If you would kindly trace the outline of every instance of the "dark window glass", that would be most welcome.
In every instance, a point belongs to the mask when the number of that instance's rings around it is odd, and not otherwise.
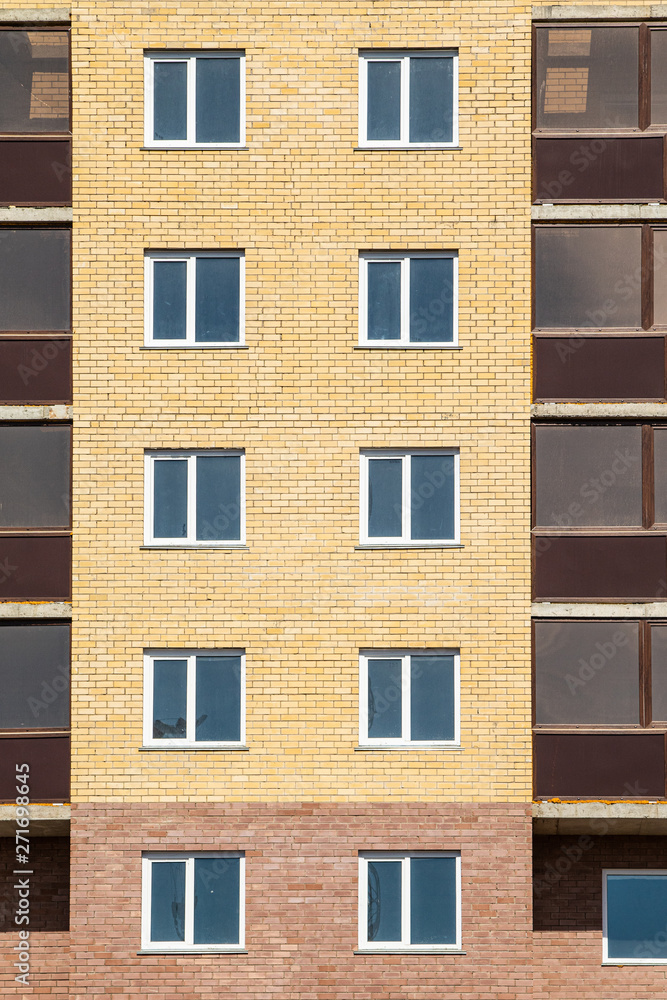
[[[1,30],[0,35],[0,133],[45,133],[70,131],[70,115],[69,39],[67,31]]]
[[[654,254],[653,259],[654,273],[653,290],[654,312],[653,323],[657,326],[667,326],[667,230],[653,230]]]
[[[151,942],[184,941],[185,897],[185,861],[177,862],[154,862],[151,866]]]
[[[535,228],[535,323],[538,328],[641,328],[641,287],[636,275],[641,273],[641,227],[540,226]]]
[[[196,260],[196,309],[195,338],[197,342],[239,342],[240,290],[240,260],[236,257],[223,258],[201,257]]]
[[[398,458],[374,459],[368,461],[368,537],[401,537],[402,531],[402,460]]]
[[[411,739],[416,741],[423,740],[453,740],[455,736],[455,690],[454,657],[449,655],[443,656],[420,656],[412,655],[411,660]]]
[[[232,944],[239,942],[240,888],[240,858],[196,858],[194,863],[195,869],[194,930],[194,944]]]
[[[446,343],[453,341],[453,271],[454,263],[451,258],[411,258],[410,263],[410,342],[423,342]]]
[[[187,140],[187,63],[172,61],[165,62],[153,61],[154,85],[154,106],[153,110],[154,140],[161,141]]]
[[[652,721],[667,723],[667,626],[651,626],[651,691],[652,709],[651,713]]]
[[[661,524],[667,523],[667,427],[655,427],[654,432],[654,458],[655,522]]]
[[[201,456],[197,457],[196,474],[197,503],[196,520],[196,540],[239,540],[241,536],[240,501],[240,456],[219,456]]]
[[[368,331],[367,335],[369,340],[399,340],[401,335],[401,262],[391,262],[369,261],[367,265],[368,305]]]
[[[410,900],[411,944],[456,944],[456,858],[410,858]]]
[[[607,921],[608,955],[610,959],[626,959],[641,958],[667,960],[667,943],[665,929],[667,925],[667,875],[644,875],[639,873],[631,875],[607,875]]]
[[[368,941],[387,942],[401,940],[401,874],[402,866],[400,861],[368,861]]]
[[[411,459],[411,536],[412,540],[452,539],[455,535],[455,517],[454,504],[455,500],[454,457],[450,455],[413,455]]]
[[[667,125],[667,30],[651,30],[651,68],[650,73],[651,95],[651,123],[658,125]]]
[[[0,331],[30,331],[69,330],[71,325],[70,316],[70,231],[55,229],[0,229]]]
[[[156,260],[153,265],[153,338],[157,340],[184,340],[186,336],[186,280],[187,265],[185,261]]]
[[[401,67],[400,62],[386,62],[371,60],[367,61],[367,141],[391,141],[400,139],[400,111]]]
[[[187,660],[169,660],[155,660],[153,666],[153,739],[186,739],[187,699]]]
[[[184,538],[187,534],[187,488],[188,464],[186,460],[154,461],[154,538]]]
[[[638,27],[582,27],[537,28],[537,128],[577,129],[629,128],[638,126]]]
[[[451,142],[453,137],[453,59],[445,57],[414,57],[410,57],[410,103],[409,110],[410,132],[410,142]]]
[[[67,528],[70,524],[70,467],[71,427],[62,425],[38,426],[0,425],[0,528]]]
[[[399,739],[402,735],[402,665],[400,659],[369,659],[367,664],[368,672],[368,736],[374,739]]]
[[[606,725],[639,724],[639,638],[638,624],[619,621],[576,621],[560,622],[543,621],[535,623],[535,720],[538,725]]]
[[[201,143],[228,143],[239,142],[240,136],[240,58],[212,58],[198,57],[196,61],[196,142]]]
[[[196,718],[195,741],[238,741],[240,737],[241,703],[241,656],[216,657],[198,656],[196,660]]]
[[[641,426],[558,426],[538,425],[535,430],[535,456],[536,526],[574,528],[582,526],[642,526],[642,475]]]
[[[68,728],[70,719],[70,625],[0,625],[0,688],[3,692],[0,701],[0,729]],[[45,690],[50,701],[44,699]]]

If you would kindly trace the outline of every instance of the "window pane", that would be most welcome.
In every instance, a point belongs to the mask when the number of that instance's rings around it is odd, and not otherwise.
[[[455,680],[453,656],[411,656],[411,740],[453,740],[455,736]]]
[[[197,858],[195,862],[194,939],[194,944],[231,944],[239,942],[240,866],[240,858]]]
[[[667,722],[667,626],[651,626],[651,667],[652,721]]]
[[[399,61],[385,62],[371,60],[367,61],[367,141],[387,141],[400,139],[400,109],[401,67]]]
[[[650,34],[651,38],[651,63],[650,74],[651,96],[651,124],[667,125],[667,30],[652,30]]]
[[[410,57],[410,142],[451,142],[453,138],[453,59],[446,57],[414,57]]]
[[[68,728],[70,719],[70,625],[32,625],[28,626],[4,625],[0,627],[0,688],[2,695],[0,702],[0,729]],[[43,698],[45,684],[56,695],[48,702]]]
[[[401,873],[402,865],[400,861],[368,861],[368,941],[387,942],[401,940]]]
[[[212,657],[198,656],[196,662],[197,667],[196,684],[196,725],[195,740],[200,741],[240,741],[241,699],[241,657]]]
[[[667,924],[667,876],[645,875],[607,875],[607,914],[608,958],[632,958],[667,959],[667,935],[665,931]]]
[[[536,429],[535,465],[536,525],[563,528],[585,526],[642,526],[642,475],[641,426],[552,426],[538,425]]]
[[[401,262],[387,262],[369,261],[367,265],[368,305],[368,331],[367,336],[369,340],[399,340],[401,333]]]
[[[186,279],[187,265],[185,261],[156,260],[153,265],[153,339],[184,340],[186,336]]]
[[[0,31],[0,132],[40,133],[68,131],[70,94],[69,73],[69,46],[68,33],[64,31],[9,31]]]
[[[197,461],[197,532],[196,536],[198,540],[239,540],[241,536],[240,503],[240,456],[198,456]]]
[[[367,663],[368,673],[368,736],[375,739],[379,738],[400,739],[402,735],[402,663],[400,659],[369,659]]]
[[[411,931],[410,944],[456,944],[456,858],[410,858],[411,897],[410,901]]]
[[[653,234],[654,240],[654,278],[653,285],[654,307],[654,324],[663,326],[667,325],[667,230],[654,230]]]
[[[202,143],[228,143],[240,141],[240,58],[207,58],[199,57],[196,61],[196,141]]]
[[[450,455],[413,455],[411,461],[411,539],[452,539],[455,535],[455,521],[454,502],[455,496],[454,457]]]
[[[662,524],[667,523],[667,428],[658,427],[654,428],[654,460],[655,522]]]
[[[187,460],[159,461],[154,461],[154,538],[186,538],[187,532]]]
[[[154,83],[154,140],[187,140],[187,64],[183,62],[165,62],[153,61]]]
[[[449,258],[410,258],[410,342],[451,342],[453,338],[453,260]]]
[[[0,329],[7,331],[53,331],[70,329],[70,232],[66,230],[26,229],[1,229],[0,234]]]
[[[634,276],[641,272],[641,231],[639,227],[571,227],[558,226],[535,228],[535,320],[537,328],[641,328],[641,288]]]
[[[368,461],[368,537],[401,537],[402,531],[402,459],[373,459]]]
[[[185,862],[153,862],[151,866],[151,931],[150,938],[152,942],[171,941],[184,941],[185,893]]]
[[[186,739],[187,695],[187,660],[169,660],[155,660],[153,666],[153,739]]]
[[[37,426],[5,425],[0,427],[0,527],[35,528],[65,528],[70,526],[70,464],[71,430],[69,426]]]
[[[240,262],[239,258],[213,258],[203,257],[196,260],[196,315],[195,336],[196,342],[239,342],[239,322]]]
[[[561,128],[565,129],[638,127],[638,31],[637,27],[537,28],[537,128]]]
[[[639,637],[638,624],[618,621],[585,621],[545,622],[535,623],[535,720],[538,725],[606,725],[639,724]]]

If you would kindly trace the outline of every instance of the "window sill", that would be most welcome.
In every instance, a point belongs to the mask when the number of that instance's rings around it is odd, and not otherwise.
[[[250,147],[246,145],[224,144],[214,144],[212,145],[144,145],[139,147],[140,151],[150,151],[169,152],[173,151],[184,152],[200,152],[223,151],[232,152],[249,151]]]
[[[370,145],[361,145],[353,147],[353,151],[365,152],[370,151],[378,152],[411,151],[459,151],[463,149],[461,145],[439,144],[412,144],[390,145]]]
[[[377,751],[406,751],[410,752],[421,751],[452,751],[459,752],[465,749],[461,744],[439,743],[417,744],[375,743],[373,744],[360,744],[354,747],[354,750],[359,752],[366,751],[376,752]]]
[[[613,966],[611,967],[638,966],[663,966],[667,965],[667,960],[648,959],[644,960],[633,958],[629,958],[627,959],[603,960],[601,966],[606,967]]]
[[[462,346],[457,344],[441,343],[402,343],[380,342],[365,342],[355,345],[354,350],[365,350],[369,349],[376,350],[380,349],[391,350],[442,350],[457,351],[464,350]]]
[[[203,344],[197,343],[189,344],[181,342],[177,343],[154,344],[145,344],[141,346],[140,350],[156,351],[173,350],[191,351],[194,350],[248,350],[250,345],[237,343],[219,343]]]
[[[449,948],[437,946],[431,947],[426,947],[414,946],[412,947],[400,947],[383,949],[373,948],[356,949],[353,953],[355,955],[392,955],[399,954],[403,955],[418,954],[447,955],[466,955],[468,952],[455,948]]]
[[[248,955],[248,950],[238,947],[210,946],[212,947],[193,948],[171,949],[158,948],[152,949],[143,949],[135,953],[139,956],[154,955],[172,955],[176,956],[193,955],[224,954],[231,954]]]
[[[184,549],[201,550],[248,550],[249,546],[244,543],[223,542],[218,544],[189,542],[179,542],[174,544],[154,543],[147,543],[139,547],[140,551],[148,550],[153,551],[179,551]]]
[[[412,543],[404,541],[394,543],[392,542],[377,542],[361,543],[355,546],[353,550],[398,549],[430,549],[434,548],[451,549],[463,549],[465,545],[455,542],[437,542],[417,541]]]
[[[250,751],[250,746],[232,743],[226,744],[220,743],[175,745],[171,743],[165,746],[149,745],[142,745],[137,749],[141,752],[145,751],[148,752],[160,751],[164,752],[173,751],[189,752],[198,751],[221,751],[225,752],[232,751]]]

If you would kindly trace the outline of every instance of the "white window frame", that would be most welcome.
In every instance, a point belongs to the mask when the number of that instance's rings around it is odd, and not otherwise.
[[[460,454],[458,448],[406,449],[365,449],[360,454],[360,544],[375,547],[439,547],[460,546]],[[450,539],[412,539],[410,502],[411,492],[411,470],[410,461],[413,455],[452,456],[454,460],[454,502],[455,536]],[[402,459],[402,533],[400,537],[368,536],[368,490],[369,486],[368,469],[369,459],[393,459],[398,458]]]
[[[166,149],[194,148],[199,149],[232,149],[244,147],[246,142],[245,130],[246,126],[245,106],[246,102],[245,69],[245,52],[241,50],[187,50],[183,51],[167,50],[152,50],[144,52],[144,145],[149,148]],[[240,102],[239,141],[232,143],[204,143],[196,141],[196,58],[231,58],[239,60],[240,84]],[[153,136],[154,102],[154,73],[153,69],[155,62],[178,62],[187,64],[187,139],[167,140],[156,140]]]
[[[156,348],[234,349],[245,345],[245,256],[243,251],[154,251],[146,252],[144,263],[144,284],[145,346]],[[212,341],[200,342],[195,340],[196,302],[196,274],[197,260],[204,258],[235,258],[239,260],[239,336],[237,341]],[[186,335],[184,339],[159,339],[153,336],[154,280],[154,267],[155,261],[186,262]]]
[[[359,52],[359,147],[366,148],[446,149],[458,147],[459,140],[458,129],[458,49],[447,48],[438,50],[368,50]],[[449,142],[413,143],[409,141],[409,63],[411,57],[451,57],[453,61],[453,74],[452,140]],[[400,138],[395,140],[367,140],[367,66],[370,61],[389,62],[399,62],[401,66],[400,123]]]
[[[460,748],[460,650],[454,649],[394,650],[361,650],[359,658],[359,746],[391,749]],[[411,712],[411,660],[413,656],[446,656],[454,656],[454,719],[455,723],[454,738],[450,740],[413,740],[409,737]],[[373,738],[368,735],[368,661],[375,659],[394,659],[401,662],[401,678],[402,736],[398,738]]]
[[[246,683],[245,660],[245,651],[238,649],[193,650],[189,649],[177,650],[145,650],[144,655],[144,746],[159,749],[180,749],[195,750],[218,749],[237,749],[245,745],[245,689]],[[195,741],[196,714],[196,665],[197,657],[224,657],[227,656],[241,657],[240,690],[240,738],[235,741]],[[186,738],[170,738],[158,739],[153,736],[154,660],[187,660],[186,703]]]
[[[364,252],[359,254],[359,344],[365,347],[385,349],[399,348],[422,349],[450,349],[458,347],[458,252],[450,250],[433,252]],[[452,314],[452,341],[410,341],[410,261],[416,259],[451,259],[453,263]],[[368,338],[368,264],[373,262],[396,263],[401,265],[400,291],[401,313],[401,334],[399,340],[380,340]]]
[[[200,852],[151,852],[142,854],[142,951],[189,953],[228,952],[237,952],[245,949],[245,853],[236,851]],[[232,943],[194,944],[194,863],[196,859],[224,859],[226,858],[239,859],[239,941]],[[185,884],[185,940],[181,942],[170,941],[166,942],[152,941],[150,936],[151,930],[151,873],[153,863],[162,861],[175,862],[186,861]]]
[[[462,944],[461,917],[461,853],[457,851],[413,851],[403,852],[381,851],[364,851],[359,853],[359,935],[358,950],[366,952],[390,952],[405,951],[429,953],[461,952]],[[427,945],[410,943],[410,860],[412,858],[456,858],[456,940],[453,944],[442,943]],[[401,941],[383,942],[369,942],[367,937],[368,919],[368,862],[381,860],[402,861],[401,877]]]
[[[602,869],[602,906],[603,928],[603,953],[602,964],[618,966],[625,965],[667,965],[667,958],[646,957],[616,957],[610,958],[608,952],[608,915],[607,882],[608,876],[663,876],[667,881],[667,869]],[[667,939],[667,926],[664,933]]]
[[[220,547],[224,548],[245,546],[245,451],[237,449],[200,449],[191,451],[163,450],[145,451],[145,477],[144,496],[145,526],[144,545],[152,547],[198,548]],[[232,540],[197,540],[196,535],[196,458],[209,456],[240,456],[240,538]],[[156,460],[188,460],[187,485],[187,534],[185,538],[172,539],[153,536],[154,512],[154,465]]]

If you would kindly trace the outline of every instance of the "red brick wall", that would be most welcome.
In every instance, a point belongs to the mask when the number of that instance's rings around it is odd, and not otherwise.
[[[93,995],[136,998],[157,993],[172,1000],[213,997],[228,1000],[312,1000],[364,998],[440,1000],[444,997],[522,1000],[529,995],[530,899],[530,818],[523,805],[321,804],[291,805],[140,804],[124,806],[87,805],[75,807],[72,824],[72,969],[70,983],[72,1000],[83,1000]],[[244,850],[246,855],[246,955],[140,956],[141,852],[149,850],[206,850]],[[358,851],[371,849],[437,849],[462,851],[462,918],[464,955],[357,955]]]

